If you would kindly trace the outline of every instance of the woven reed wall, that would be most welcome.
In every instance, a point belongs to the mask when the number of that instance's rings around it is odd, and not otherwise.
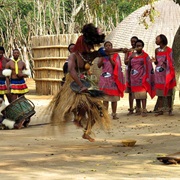
[[[59,90],[61,81],[63,76],[63,68],[62,70],[63,65],[67,58],[69,54],[68,50],[67,48],[70,43],[75,43],[79,35],[80,34],[62,34],[62,35],[40,36],[36,36],[32,37],[32,50],[34,65],[34,78],[36,85],[36,91],[38,94],[45,95],[52,95],[56,94]]]

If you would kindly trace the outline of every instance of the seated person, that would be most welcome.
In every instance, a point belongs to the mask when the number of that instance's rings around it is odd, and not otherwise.
[[[25,119],[22,120],[18,122],[8,119],[5,118],[1,112],[2,112],[2,110],[6,108],[6,106],[4,101],[1,97],[0,99],[0,129],[21,129],[23,125],[23,124],[25,121]]]

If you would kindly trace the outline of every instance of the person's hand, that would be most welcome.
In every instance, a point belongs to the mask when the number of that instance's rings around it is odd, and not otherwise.
[[[86,92],[88,91],[88,88],[86,86],[82,86],[79,91],[79,93]]]
[[[123,48],[123,53],[127,53],[128,52],[128,48]]]
[[[153,57],[151,57],[150,61],[152,62],[156,62],[156,59]]]

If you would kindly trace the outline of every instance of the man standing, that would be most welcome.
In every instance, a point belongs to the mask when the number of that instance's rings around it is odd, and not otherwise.
[[[13,52],[13,59],[6,64],[4,72],[5,76],[7,77],[6,80],[8,90],[11,95],[11,99],[10,102],[14,102],[13,101],[27,93],[29,91],[24,79],[24,78],[28,77],[29,74],[30,76],[29,70],[26,70],[26,66],[24,62],[19,58],[20,53],[18,49],[14,49]],[[27,127],[30,121],[30,118],[27,118],[24,123],[23,125],[26,127]],[[7,71],[8,73],[5,72]]]

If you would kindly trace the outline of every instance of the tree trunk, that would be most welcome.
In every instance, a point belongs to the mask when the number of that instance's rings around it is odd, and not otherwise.
[[[172,49],[173,47],[173,57],[175,62],[176,76],[177,80],[178,80],[180,73],[180,25],[179,28],[177,31],[174,39]]]

